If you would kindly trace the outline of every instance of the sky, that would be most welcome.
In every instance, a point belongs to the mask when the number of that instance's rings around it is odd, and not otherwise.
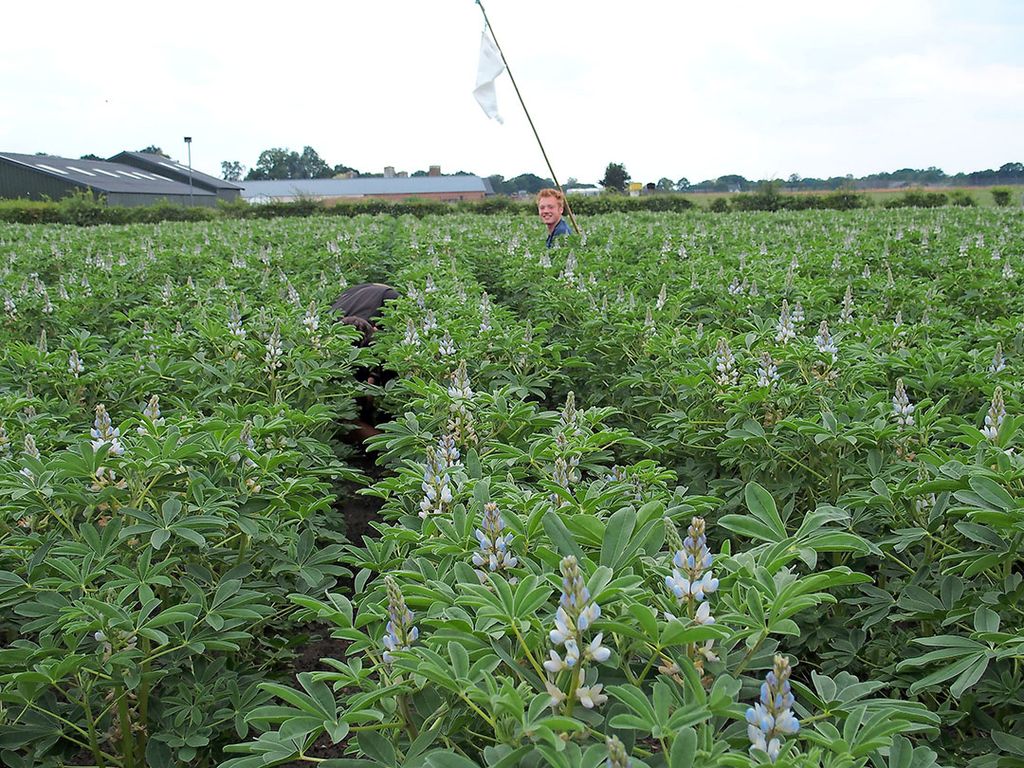
[[[559,180],[600,181],[609,162],[623,163],[635,181],[700,180],[736,173],[751,179],[836,176],[936,166],[951,174],[1024,161],[1024,2],[1017,0],[779,0],[774,3],[733,0],[485,0],[483,4]],[[503,125],[488,119],[472,96],[484,19],[474,0],[391,0],[273,3],[218,0],[141,3],[52,1],[6,4],[0,53],[0,152],[109,156],[155,144],[181,162],[188,158],[183,136],[192,136],[192,167],[217,176],[225,159],[253,167],[264,149],[313,147],[326,162],[378,173],[387,165],[411,172],[436,164],[445,172],[550,175],[506,72],[495,83]]]

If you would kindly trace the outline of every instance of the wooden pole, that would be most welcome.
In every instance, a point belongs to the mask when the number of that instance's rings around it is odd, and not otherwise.
[[[498,50],[515,91],[539,146],[552,178],[562,196],[571,222],[577,234],[581,234],[581,230],[569,203],[568,198],[561,186],[551,164],[536,128],[528,111],[520,91],[513,76],[510,68],[492,27],[481,0],[475,0],[481,11],[486,25]]]

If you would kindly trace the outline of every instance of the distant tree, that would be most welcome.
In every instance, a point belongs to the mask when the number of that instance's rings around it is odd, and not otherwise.
[[[626,170],[623,164],[619,163],[610,162],[606,168],[605,174],[600,184],[606,188],[624,192],[627,184],[631,178],[630,174]]]
[[[531,173],[525,173],[508,180],[506,186],[508,193],[525,192],[529,194],[535,194],[542,189],[554,187],[554,181],[549,178],[545,179],[537,176]]]
[[[242,180],[245,172],[245,167],[239,161],[221,161],[222,174],[222,178],[227,181],[237,182]]]
[[[460,170],[451,175],[458,176],[475,176],[476,174],[469,172],[461,170]]]
[[[299,158],[299,166],[297,178],[330,178],[334,175],[332,169],[319,155],[311,146],[305,146],[302,153]]]
[[[675,183],[670,179],[666,177],[662,177],[656,184],[656,189],[660,191],[675,191]]]
[[[159,147],[154,145],[150,145],[146,147],[137,151],[141,153],[158,155],[168,159],[170,157]]]
[[[495,194],[508,194],[508,190],[506,188],[504,177],[500,174],[494,174],[487,177],[487,181],[489,181],[491,188]]]
[[[347,174],[353,174],[357,176],[361,175],[357,169],[341,164],[336,164],[332,170],[332,175],[336,177]]]
[[[797,185],[801,182],[802,178],[798,173],[791,173],[786,182],[791,185]]]
[[[105,159],[93,154],[89,153],[89,154],[82,155],[79,159],[84,160],[98,161],[102,161]]]
[[[685,176],[676,181],[675,190],[681,192],[689,189],[691,185],[689,180]]]
[[[1001,187],[992,188],[991,191],[995,205],[999,207],[1004,207],[1009,206],[1011,202],[1012,192],[1011,188]]]
[[[246,180],[329,178],[334,175],[334,170],[324,162],[312,147],[306,146],[301,154],[286,148],[273,148],[261,152],[257,164],[246,176]]]
[[[423,170],[418,170],[409,175],[411,177],[416,178],[429,176],[428,172]]]

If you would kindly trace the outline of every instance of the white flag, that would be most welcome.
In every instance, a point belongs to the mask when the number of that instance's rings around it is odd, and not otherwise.
[[[494,80],[506,69],[496,45],[485,29],[482,35],[476,86],[472,93],[487,116],[501,123],[504,123],[498,112]]]

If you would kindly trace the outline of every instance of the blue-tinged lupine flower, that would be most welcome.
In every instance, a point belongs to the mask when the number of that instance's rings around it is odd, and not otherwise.
[[[771,762],[775,762],[781,750],[781,737],[796,734],[800,727],[799,722],[792,710],[794,700],[789,680],[791,670],[787,659],[780,655],[775,655],[773,669],[767,673],[765,681],[762,685],[758,701],[746,711],[746,720],[748,724],[748,737],[751,743],[750,751],[759,750],[767,754]]]
[[[985,417],[982,433],[991,441],[995,440],[1006,416],[1006,412],[1003,397],[1002,388],[997,386],[993,395],[990,408]]]
[[[780,343],[785,344],[791,339],[795,338],[796,333],[790,313],[789,305],[787,300],[783,298],[779,320],[776,327],[777,329],[775,340]]]
[[[33,434],[25,434],[24,443],[24,454],[36,460],[42,459]]]
[[[10,294],[7,294],[4,299],[4,309],[9,318],[14,320],[17,316],[17,311],[16,304],[13,298]]]
[[[834,256],[831,266],[831,270],[833,273],[838,272],[841,268],[841,257],[837,252]]]
[[[287,284],[286,293],[288,302],[296,306],[301,306],[301,299],[299,294],[293,285],[289,281]]]
[[[998,373],[1005,369],[1006,366],[1001,342],[998,342],[993,357],[992,362],[989,369],[991,373]]]
[[[586,632],[601,615],[600,606],[591,599],[575,557],[569,556],[561,560],[562,592],[554,620],[555,628],[549,632],[549,639],[553,646],[564,646],[564,658],[555,650],[550,651],[549,658],[543,665],[549,675],[556,675],[565,670],[570,670],[577,674],[575,696],[584,707],[592,708],[608,699],[601,691],[601,686],[594,682],[589,686],[584,685],[586,664],[591,661],[602,663],[610,657],[610,650],[602,645],[603,634],[599,633],[588,642],[585,638]],[[552,706],[556,706],[563,700],[552,694]],[[550,679],[547,685],[550,694],[556,687]]]
[[[470,384],[465,361],[461,361],[456,370],[452,373],[450,384],[448,391],[449,396],[455,399],[463,399],[468,400],[472,398],[474,394]]]
[[[903,379],[899,378],[896,383],[895,393],[892,399],[893,411],[893,415],[899,427],[908,427],[914,424],[913,414],[915,407],[910,401],[905,389]]]
[[[1002,272],[1002,276],[1003,280],[1011,280],[1015,276],[1015,272],[1012,267],[1008,259],[1003,264]]]
[[[448,331],[445,331],[443,336],[439,344],[438,352],[442,357],[446,357],[454,355],[456,351],[456,348],[452,339]]]
[[[472,412],[467,404],[467,401],[459,399],[450,405],[451,417],[447,425],[447,430],[459,445],[475,445],[478,441]]]
[[[711,570],[714,558],[707,545],[705,522],[701,517],[693,517],[685,539],[681,541],[673,523],[668,517],[664,520],[669,547],[673,551],[671,575],[665,577],[665,584],[680,605],[685,605],[690,619],[698,624],[707,625],[715,623],[707,596],[718,590],[719,582]],[[712,653],[713,641],[708,641],[702,645],[694,647],[693,660],[698,669],[702,669],[705,660],[716,661],[717,657]],[[673,620],[675,616],[667,613],[666,618]]]
[[[0,421],[0,458],[7,459],[13,458],[12,457],[11,441],[7,432],[4,424]]]
[[[630,757],[626,752],[625,748],[621,741],[615,736],[606,737],[606,741],[608,752],[608,758],[606,762],[606,768],[628,768],[632,765]]]
[[[420,504],[419,516],[425,519],[430,515],[443,513],[448,509],[453,500],[452,486],[449,477],[447,465],[439,459],[436,451],[429,446],[426,450],[426,461],[424,471],[424,478],[421,484],[424,496]]]
[[[804,322],[805,318],[804,308],[802,307],[802,303],[798,301],[793,307],[791,313],[791,320],[797,327]]]
[[[42,310],[44,314],[49,315],[54,313],[55,308],[50,298],[48,291],[44,288],[42,294],[43,301]]]
[[[735,385],[739,379],[739,372],[736,368],[735,363],[735,358],[728,343],[724,337],[719,337],[714,360],[715,372],[714,377],[716,382],[721,386]]]
[[[457,446],[454,436],[450,435],[445,435],[438,439],[437,454],[439,461],[449,468],[461,466],[461,454]]]
[[[667,285],[664,283],[662,283],[657,299],[655,306],[655,310],[660,310],[664,308],[667,300]]]
[[[433,277],[430,273],[426,277],[425,282],[424,293],[427,294],[435,292],[437,290],[435,282]]]
[[[576,407],[575,395],[573,391],[569,391],[566,397],[565,404],[559,416],[559,427],[562,432],[566,431],[573,435],[580,435],[580,413]]]
[[[85,370],[84,365],[76,349],[72,349],[69,354],[68,369],[71,374],[76,378]]]
[[[834,362],[837,358],[838,349],[828,329],[827,321],[822,320],[818,333],[815,337],[814,341],[819,351],[825,354],[830,354]]]
[[[113,427],[109,414],[103,404],[98,404],[95,409],[94,427],[89,431],[93,439],[92,444],[93,449],[97,450],[105,444],[109,445],[108,455],[121,456],[124,452],[124,448],[119,439],[120,433],[118,428]]]
[[[779,379],[779,374],[776,365],[769,352],[763,352],[760,359],[757,375],[757,386],[762,387],[773,388],[777,383]]]
[[[389,619],[386,625],[386,633],[383,639],[384,648],[383,659],[385,663],[391,663],[394,659],[392,652],[400,650],[408,650],[418,638],[419,634],[418,628],[414,626],[414,613],[407,608],[404,598],[396,583],[389,574],[385,578],[388,600],[388,615]]]
[[[511,553],[512,535],[503,533],[505,524],[495,502],[485,502],[481,528],[474,532],[479,545],[479,551],[473,553],[472,562],[478,568],[493,572],[509,570],[517,566],[519,560]],[[477,570],[478,575],[483,579],[485,570]]]

